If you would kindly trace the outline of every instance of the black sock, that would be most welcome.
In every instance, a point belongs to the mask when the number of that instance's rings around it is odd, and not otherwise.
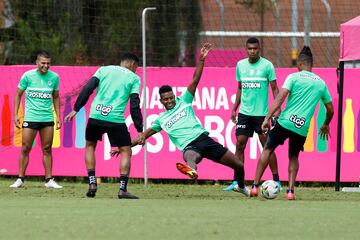
[[[92,184],[96,184],[95,169],[88,169],[88,179],[89,185]]]
[[[47,183],[53,178],[51,177],[47,178],[45,178],[45,182]]]
[[[294,190],[292,189],[287,189],[287,193],[291,193],[289,192],[294,193]]]
[[[120,189],[121,190],[125,192],[127,191],[128,176],[126,175],[120,175],[119,187]]]
[[[239,169],[234,171],[234,180],[237,181],[239,188],[245,188],[244,173],[244,169],[243,167]]]
[[[278,174],[273,174],[273,180],[275,181],[279,181],[279,174],[277,173]]]
[[[24,184],[25,178],[24,177],[20,177],[20,176],[17,178],[21,179],[21,180]]]

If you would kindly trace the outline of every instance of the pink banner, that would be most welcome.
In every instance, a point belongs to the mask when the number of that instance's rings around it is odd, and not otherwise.
[[[198,117],[204,127],[210,131],[212,137],[234,152],[235,146],[234,124],[230,120],[230,112],[235,96],[237,85],[234,68],[222,68],[208,67],[204,71],[194,102],[194,107]],[[20,153],[19,137],[20,131],[14,131],[13,119],[13,103],[17,85],[22,74],[35,66],[0,66],[0,76],[1,80],[0,95],[1,120],[0,125],[1,140],[0,147],[0,169],[6,169],[8,175],[16,175],[18,170],[18,157]],[[341,181],[358,181],[360,173],[360,144],[358,131],[360,126],[360,98],[356,87],[360,78],[360,70],[347,68],[345,72],[343,141],[341,175]],[[297,180],[302,181],[334,181],[335,177],[336,139],[337,118],[334,118],[331,127],[332,138],[328,143],[321,142],[318,138],[317,130],[324,116],[323,107],[315,112],[313,123],[313,132],[308,137],[304,152],[300,154],[300,169]],[[55,135],[53,151],[54,162],[53,173],[58,176],[82,176],[86,175],[84,160],[84,130],[89,112],[91,98],[84,109],[71,124],[64,124],[60,132]],[[164,68],[152,67],[147,69],[147,121],[148,127],[163,109],[159,101],[158,90],[159,86],[166,84],[172,85],[177,95],[183,92],[192,79],[194,68]],[[165,133],[161,132],[148,139],[148,177],[153,178],[163,178],[180,179],[185,177],[175,169],[175,163],[182,160],[182,155],[169,140]],[[82,86],[98,67],[59,67],[53,66],[52,70],[60,74],[60,93],[62,101],[61,112],[62,116],[71,109]],[[109,156],[110,147],[106,137],[104,141],[98,143],[96,155],[97,161],[97,176],[119,176],[119,160]],[[231,170],[205,159],[198,165],[199,179],[213,179],[217,180],[232,179],[233,174]],[[253,179],[257,161],[261,148],[256,134],[248,143],[245,153],[245,158],[246,179]],[[38,137],[31,152],[27,175],[44,175],[41,159],[42,155]],[[336,69],[314,69],[327,83],[335,103],[338,103]],[[142,178],[144,174],[144,156],[142,147],[138,146],[133,149],[133,155],[131,177]],[[287,170],[288,163],[287,150],[287,142],[276,150],[281,180],[287,180]],[[276,69],[279,88],[288,74],[297,71],[294,69]],[[125,118],[134,137],[135,130],[128,112]],[[263,179],[271,179],[271,173],[267,170]],[[137,73],[142,76],[141,67]]]

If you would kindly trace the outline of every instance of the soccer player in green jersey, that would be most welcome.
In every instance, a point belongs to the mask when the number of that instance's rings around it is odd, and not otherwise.
[[[119,185],[118,198],[138,199],[138,197],[127,191],[127,187],[130,170],[130,160],[132,155],[130,134],[125,123],[124,111],[128,102],[130,101],[130,112],[132,119],[140,137],[143,130],[143,121],[140,106],[140,100],[139,96],[140,88],[140,79],[135,73],[139,63],[138,57],[131,53],[125,53],[120,60],[120,66],[113,65],[100,67],[84,87],[81,91],[75,103],[73,110],[65,117],[65,121],[71,121],[76,114],[86,103],[89,97],[97,87],[96,95],[91,104],[89,120],[86,129],[86,139],[85,160],[88,173],[89,188],[86,194],[89,197],[95,197],[97,189],[95,170],[95,151],[98,139],[100,142],[104,133],[108,134],[110,143],[112,147],[116,147],[121,154],[120,169],[120,180]]]
[[[9,187],[14,188],[24,187],[24,178],[29,159],[29,155],[32,148],[32,144],[38,131],[40,135],[43,157],[43,164],[45,171],[45,188],[63,188],[56,183],[52,177],[52,147],[54,127],[54,121],[52,105],[56,113],[56,130],[61,128],[60,112],[59,81],[59,75],[49,69],[51,61],[49,53],[45,51],[41,51],[37,55],[36,61],[37,69],[30,70],[24,73],[19,83],[15,98],[14,107],[14,122],[16,127],[20,129],[20,120],[18,113],[21,100],[24,92],[26,92],[24,119],[22,127],[22,144],[21,153],[19,159],[19,170],[18,179]]]
[[[258,184],[269,161],[269,158],[278,145],[282,145],[286,139],[289,139],[289,147],[288,154],[289,158],[288,175],[288,187],[286,195],[287,199],[292,200],[296,199],[294,191],[294,187],[299,167],[299,163],[298,159],[300,151],[303,151],[303,148],[309,128],[311,119],[314,113],[316,106],[320,100],[325,104],[326,112],[326,118],[320,129],[320,136],[324,139],[328,139],[330,129],[329,125],[334,113],[332,101],[327,87],[324,81],[318,76],[311,72],[313,64],[313,59],[311,51],[309,47],[305,46],[299,54],[297,62],[297,67],[299,72],[291,74],[287,77],[279,93],[271,107],[262,124],[262,130],[266,133],[269,129],[269,122],[271,117],[280,107],[287,97],[288,98],[286,106],[275,125],[270,131],[265,147],[261,155],[257,165],[255,179],[251,191],[251,196],[258,196]]]
[[[231,152],[226,148],[208,136],[208,131],[204,129],[197,119],[192,104],[195,93],[202,74],[205,59],[211,48],[211,44],[207,43],[201,48],[199,62],[197,65],[192,81],[185,92],[179,97],[175,97],[171,87],[167,85],[161,86],[159,90],[160,97],[160,101],[164,106],[166,111],[161,113],[157,119],[153,122],[152,126],[144,131],[143,138],[133,140],[133,144],[142,144],[143,140],[162,130],[166,132],[171,140],[179,150],[183,151],[183,159],[188,164],[178,163],[176,164],[179,171],[194,179],[198,177],[197,170],[197,165],[203,158],[207,158],[213,161],[229,167],[233,169],[235,173],[235,178],[239,183],[235,190],[249,197],[249,189],[244,186],[244,171],[242,162]]]
[[[259,55],[260,49],[259,40],[256,38],[249,38],[246,43],[246,47],[248,58],[238,61],[236,68],[236,78],[238,82],[238,88],[234,105],[232,111],[231,119],[236,125],[236,130],[235,132],[237,141],[235,154],[244,164],[244,152],[249,137],[253,136],[254,130],[258,135],[260,141],[263,147],[266,141],[267,135],[262,134],[261,125],[268,111],[268,86],[270,85],[273,94],[275,98],[279,91],[276,81],[275,69],[272,63]],[[281,189],[281,184],[279,180],[277,161],[275,153],[272,153],[270,160],[270,167],[273,177]],[[231,185],[223,190],[233,190],[233,188],[238,183],[234,182]],[[275,118],[279,115],[279,111],[274,114]],[[237,110],[240,104],[239,112],[237,115]]]

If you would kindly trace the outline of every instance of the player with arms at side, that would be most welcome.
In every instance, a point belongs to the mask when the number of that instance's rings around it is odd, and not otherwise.
[[[153,122],[152,126],[144,131],[142,138],[137,138],[133,140],[133,144],[143,144],[144,140],[162,130],[166,132],[171,140],[179,150],[183,152],[183,159],[188,164],[178,163],[176,165],[178,170],[193,179],[198,177],[197,170],[197,165],[201,162],[202,158],[207,158],[215,162],[229,167],[233,169],[235,173],[235,180],[239,182],[239,186],[235,190],[249,197],[250,190],[244,186],[244,172],[243,165],[237,157],[226,148],[208,136],[209,134],[201,125],[197,119],[192,104],[196,90],[200,80],[204,66],[204,62],[207,55],[211,48],[210,44],[206,42],[201,49],[200,54],[200,58],[195,71],[192,82],[188,86],[186,91],[179,97],[175,96],[170,86],[166,85],[160,87],[159,91],[160,97],[160,101],[164,106],[166,110],[160,114],[158,118]]]
[[[253,136],[254,130],[258,135],[260,141],[263,147],[267,139],[267,135],[262,134],[261,125],[268,110],[268,86],[270,85],[274,98],[276,97],[279,91],[276,81],[275,69],[272,63],[266,59],[260,56],[260,44],[258,38],[249,38],[246,43],[246,49],[248,58],[238,61],[236,68],[236,78],[238,82],[238,88],[234,105],[232,111],[231,119],[236,125],[236,150],[235,155],[244,163],[245,158],[244,153],[248,140],[248,138]],[[272,153],[270,159],[270,168],[274,178],[281,190],[281,184],[279,180],[277,161],[275,153]],[[233,190],[233,188],[238,183],[234,182],[231,185],[223,190]],[[274,115],[275,117],[279,116],[280,108]],[[237,111],[240,104],[240,109],[237,116]]]
[[[143,127],[143,122],[140,107],[140,100],[139,96],[140,88],[140,79],[135,73],[139,63],[138,57],[131,53],[125,53],[120,60],[120,66],[113,65],[100,67],[93,76],[83,88],[80,93],[77,99],[72,112],[65,117],[65,121],[69,121],[73,119],[77,112],[85,105],[93,91],[97,88],[97,92],[91,105],[89,120],[86,129],[86,139],[85,160],[88,174],[89,188],[86,194],[87,197],[95,197],[97,189],[95,170],[96,161],[95,156],[96,145],[98,140],[102,141],[102,134],[107,133],[112,147],[116,147],[121,154],[120,169],[120,180],[119,185],[118,198],[138,199],[138,197],[127,191],[127,187],[130,170],[130,162],[132,154],[130,133],[125,123],[124,111],[129,100],[130,100],[130,115],[141,139]]]
[[[45,171],[45,188],[62,188],[52,177],[52,147],[54,127],[54,120],[52,107],[53,105],[56,115],[55,123],[57,130],[61,128],[60,111],[59,80],[58,74],[50,70],[51,59],[49,53],[45,51],[41,51],[37,55],[36,63],[37,69],[30,70],[24,73],[21,79],[15,96],[14,111],[14,120],[16,128],[20,128],[20,120],[18,113],[22,96],[26,91],[25,113],[22,132],[22,144],[21,153],[19,159],[19,172],[18,179],[9,187],[14,188],[20,188],[24,186],[26,169],[28,165],[30,152],[32,148],[32,144],[38,131],[40,133],[41,145],[43,156],[43,164]]]
[[[300,151],[302,151],[310,125],[310,121],[314,113],[316,106],[320,100],[325,104],[326,112],[326,118],[320,129],[320,136],[327,141],[330,131],[329,125],[334,113],[332,101],[327,87],[324,81],[318,76],[312,72],[313,62],[312,54],[310,48],[305,46],[299,54],[297,64],[299,72],[291,74],[287,77],[277,97],[276,98],[262,124],[262,128],[264,132],[268,132],[269,128],[269,122],[271,117],[280,107],[287,97],[288,98],[286,106],[275,125],[270,131],[265,147],[261,155],[257,165],[255,179],[251,191],[251,196],[258,196],[258,185],[265,169],[269,162],[269,158],[278,145],[282,145],[286,139],[289,139],[289,145],[288,154],[289,158],[288,173],[288,187],[286,195],[288,200],[296,200],[294,188],[299,167],[299,163],[298,159]]]

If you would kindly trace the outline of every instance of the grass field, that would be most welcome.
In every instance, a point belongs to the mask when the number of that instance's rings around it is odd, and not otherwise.
[[[274,200],[266,200],[262,198],[246,198],[238,193],[222,191],[223,185],[176,184],[150,184],[146,187],[141,184],[130,183],[129,190],[142,199],[136,200],[118,200],[117,195],[117,183],[101,183],[96,199],[87,199],[84,194],[88,184],[59,182],[65,186],[63,190],[49,190],[43,188],[43,183],[39,181],[26,181],[26,189],[12,189],[8,187],[14,179],[0,178],[0,239],[161,239],[310,239],[360,239],[360,193],[349,193],[335,192],[333,188],[297,188],[298,201],[286,201],[283,194]]]

